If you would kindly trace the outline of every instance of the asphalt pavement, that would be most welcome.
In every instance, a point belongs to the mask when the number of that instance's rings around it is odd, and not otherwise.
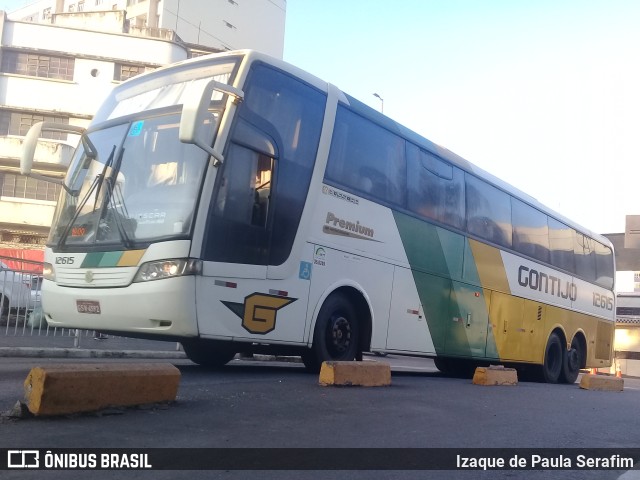
[[[92,358],[148,359],[187,360],[186,356],[179,343],[137,339],[107,335],[99,335],[94,332],[81,331],[77,337],[75,330],[51,331],[47,334],[43,331],[16,328],[12,327],[0,326],[0,357],[8,357],[85,359]],[[410,372],[416,370],[424,371],[426,365],[420,364],[414,366],[406,356],[403,362],[408,364],[395,366],[394,371],[401,371]],[[636,470],[631,470],[618,477],[618,480],[640,480],[640,472]],[[257,355],[252,358],[240,359],[264,361],[276,360],[276,357]],[[429,362],[427,370],[436,371],[435,367]]]

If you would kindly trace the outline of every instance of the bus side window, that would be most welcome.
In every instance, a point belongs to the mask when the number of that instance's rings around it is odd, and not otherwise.
[[[266,265],[269,241],[267,226],[269,217],[271,181],[276,161],[267,154],[253,150],[244,146],[232,143],[227,153],[221,172],[209,227],[211,234],[207,239],[208,249],[207,259],[226,262]]]
[[[326,95],[292,76],[266,65],[257,63],[252,66],[245,85],[245,100],[240,104],[238,116],[243,121],[236,123],[236,129],[245,119],[271,139],[274,148],[278,148],[274,173],[269,184],[262,178],[262,185],[258,184],[256,190],[257,195],[254,212],[256,223],[264,220],[264,208],[268,209],[269,234],[268,251],[268,265],[281,265],[290,255],[308,192],[318,148],[326,100]],[[257,150],[269,154],[264,149]]]
[[[510,248],[512,244],[511,206],[510,196],[506,193],[476,177],[465,173],[467,226],[468,232],[490,241],[498,245]]]
[[[575,230],[549,216],[548,227],[549,225],[549,238],[551,262],[556,267],[566,270],[571,273],[575,273],[575,263],[574,246],[576,242],[575,238],[576,234]]]
[[[409,143],[407,150],[407,158],[408,172],[407,176],[408,208],[412,211],[420,215],[460,229],[464,229],[465,218],[464,185],[464,175],[461,170],[441,160],[430,153],[420,150]]]
[[[596,281],[596,275],[595,250],[594,240],[582,234],[578,233],[576,235],[576,242],[574,247],[575,259],[576,274],[588,281]]]
[[[355,192],[360,192],[384,202],[404,206],[406,187],[406,161],[404,151],[404,140],[369,120],[339,105],[326,173],[326,178]]]
[[[615,272],[613,270],[613,253],[610,248],[598,242],[595,242],[595,247],[597,283],[609,289],[613,288]]]
[[[548,219],[547,215],[527,204],[512,197],[513,248],[519,252],[544,262],[549,262],[549,248]]]

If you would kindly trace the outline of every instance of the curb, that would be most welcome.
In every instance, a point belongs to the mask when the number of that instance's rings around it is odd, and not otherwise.
[[[250,357],[246,357],[240,356],[241,357],[236,356],[235,360],[249,361],[247,362],[256,361],[275,361],[289,363],[302,363],[301,357],[293,356],[267,355],[263,354],[254,354]]]
[[[180,370],[170,363],[157,363],[111,363],[85,364],[79,363],[42,366],[32,368],[24,382],[25,402],[30,413],[37,416],[55,416],[97,411],[109,408],[129,407],[133,406],[175,402],[181,377]]]
[[[142,359],[187,359],[185,353],[180,351],[161,351],[139,350],[111,350],[89,349],[67,348],[47,348],[25,347],[0,347],[0,357],[20,357],[43,358],[119,358]]]
[[[187,359],[186,354],[182,351],[127,350],[113,350],[93,349],[71,348],[49,348],[27,347],[0,347],[0,357],[54,358],[117,358],[140,359]],[[275,361],[293,363],[301,363],[302,361],[300,357],[253,354],[253,356],[247,357],[239,356],[235,359],[249,362],[253,361]]]

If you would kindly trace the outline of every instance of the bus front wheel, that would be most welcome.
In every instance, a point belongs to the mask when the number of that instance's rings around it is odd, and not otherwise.
[[[223,366],[233,359],[236,353],[235,350],[230,342],[225,342],[201,339],[195,339],[182,342],[183,349],[190,360],[202,366],[212,368],[218,368]]]
[[[323,361],[351,361],[356,358],[359,333],[359,328],[356,311],[346,295],[337,292],[332,294],[326,299],[319,312],[314,332],[312,348],[302,355],[305,366],[311,372],[319,372]]]

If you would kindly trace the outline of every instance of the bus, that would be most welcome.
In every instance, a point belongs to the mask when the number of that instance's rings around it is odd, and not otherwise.
[[[538,201],[303,70],[255,51],[241,50],[194,58],[138,76],[113,88],[86,130],[48,123],[33,125],[24,142],[20,171],[30,175],[40,131],[57,128],[80,135],[77,150],[70,161],[46,246],[42,306],[49,326],[95,330],[125,336],[180,342],[191,361],[210,367],[223,366],[238,353],[299,354],[308,370],[317,372],[323,361],[361,360],[363,352],[431,357],[440,371],[466,375],[477,365],[501,364],[527,367],[546,382],[574,382],[581,368],[610,366],[615,323],[613,250],[610,242],[541,205]]]

